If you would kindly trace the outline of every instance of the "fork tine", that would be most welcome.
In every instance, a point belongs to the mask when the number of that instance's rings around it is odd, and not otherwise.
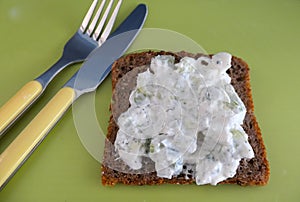
[[[122,0],[119,0],[116,7],[115,8],[105,28],[101,36],[100,37],[99,42],[100,44],[104,42],[108,37],[112,29],[113,25],[115,21],[119,10],[122,2]]]
[[[98,26],[97,27],[93,35],[93,39],[96,40],[97,40],[100,34],[104,24],[106,20],[110,10],[112,6],[114,0],[111,0],[109,3],[109,4],[106,9],[104,14],[101,19]]]
[[[85,31],[88,25],[94,11],[97,4],[98,0],[94,0],[87,13],[84,18],[82,23],[80,27],[80,29],[83,33]]]
[[[95,28],[97,22],[98,22],[100,15],[102,12],[104,6],[106,2],[106,0],[102,0],[101,4],[94,17],[92,21],[87,30],[87,34],[90,36],[91,36]]]

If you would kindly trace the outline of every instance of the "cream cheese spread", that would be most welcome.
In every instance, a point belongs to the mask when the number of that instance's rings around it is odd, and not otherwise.
[[[183,172],[185,165],[193,166],[193,175],[197,185],[208,184],[215,185],[220,182],[235,175],[241,158],[254,158],[254,152],[248,141],[248,136],[241,126],[246,113],[246,108],[230,83],[231,79],[226,71],[231,65],[231,55],[227,53],[218,53],[211,57],[203,56],[197,59],[186,57],[182,58],[179,63],[175,63],[174,56],[158,56],[152,59],[150,67],[147,71],[138,74],[136,87],[131,93],[129,100],[131,107],[119,116],[117,122],[119,129],[114,145],[121,159],[132,169],[142,169],[142,157],[149,157],[155,164],[155,169],[159,177],[172,178]]]

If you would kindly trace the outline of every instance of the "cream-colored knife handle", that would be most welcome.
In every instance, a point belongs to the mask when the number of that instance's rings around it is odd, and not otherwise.
[[[64,87],[58,92],[40,112],[29,124],[17,137],[4,151],[0,156],[0,191],[3,187],[30,155],[46,136],[51,129],[57,122],[62,116],[68,108],[73,102],[75,98],[75,93],[74,89],[68,87]]]
[[[32,102],[41,94],[43,89],[41,83],[38,83],[40,82],[33,80],[35,81],[31,81],[26,84],[11,98],[0,108],[0,137],[9,126],[18,118],[27,107],[31,105]]]

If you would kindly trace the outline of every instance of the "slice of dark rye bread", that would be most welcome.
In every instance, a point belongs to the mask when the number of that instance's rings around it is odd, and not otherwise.
[[[234,56],[232,58],[231,67],[227,72],[230,76],[232,78],[231,83],[247,108],[247,112],[244,120],[243,127],[248,135],[249,141],[255,153],[255,157],[251,159],[242,159],[238,168],[235,176],[219,183],[220,184],[258,185],[264,185],[268,182],[270,173],[269,164],[266,156],[266,152],[260,129],[256,120],[250,85],[249,66],[241,59]],[[120,183],[131,185],[149,185],[169,183],[172,184],[190,184],[196,182],[191,176],[188,180],[185,174],[181,174],[171,179],[162,178],[157,176],[155,172],[139,174],[134,174],[120,171],[122,167],[126,167],[125,163],[121,160],[115,160],[116,153],[113,147],[113,144],[117,135],[118,127],[112,115],[111,116],[109,122],[107,138],[104,151],[102,167],[102,184],[111,186]],[[184,52],[181,52],[176,54],[162,51],[158,52],[148,51],[149,52],[135,53],[124,56],[115,62],[112,67],[112,81],[113,95],[115,92],[115,88],[118,81],[128,72],[137,67],[150,64],[152,58],[158,55],[171,55],[175,56],[175,61],[178,62],[182,56],[192,56],[196,58],[202,55],[200,54],[195,55]],[[129,108],[129,102],[124,100],[125,108]]]

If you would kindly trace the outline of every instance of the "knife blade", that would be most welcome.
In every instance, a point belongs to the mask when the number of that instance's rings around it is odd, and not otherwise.
[[[147,7],[143,4],[139,4],[132,12],[110,36],[102,45],[96,49],[88,56],[86,61],[78,71],[58,92],[37,115],[5,150],[0,156],[0,191],[4,187],[18,170],[25,162],[60,119],[71,105],[77,99],[83,94],[96,90],[96,89],[110,72],[112,63],[124,54],[138,34],[144,23],[147,15]]]

